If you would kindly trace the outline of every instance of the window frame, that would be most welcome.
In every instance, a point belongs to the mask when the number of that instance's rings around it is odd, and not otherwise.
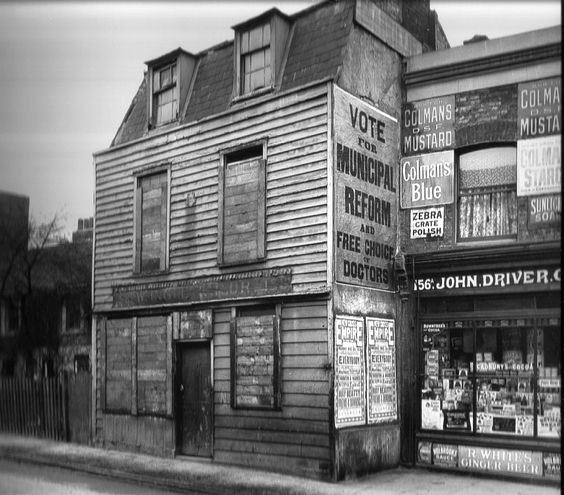
[[[133,234],[133,274],[137,276],[148,276],[167,272],[169,268],[170,246],[170,214],[171,192],[171,175],[170,164],[163,164],[158,166],[144,169],[133,173],[133,188],[134,206],[133,219],[134,223]],[[142,266],[142,183],[145,178],[161,174],[166,177],[162,184],[166,184],[166,212],[164,248],[163,260],[158,269],[143,271]]]
[[[245,410],[282,411],[282,393],[281,346],[281,319],[282,307],[280,303],[276,304],[266,304],[247,307],[235,307],[231,308],[230,328],[230,385],[231,405],[232,409]],[[267,316],[272,315],[273,321],[273,347],[272,351],[273,359],[272,384],[272,405],[260,404],[253,405],[239,404],[237,400],[237,338],[238,318],[253,315],[244,315],[249,311],[258,313],[253,316]]]
[[[462,237],[460,231],[461,222],[460,217],[461,211],[460,200],[462,196],[472,196],[469,194],[463,194],[461,184],[461,156],[478,151],[489,150],[503,148],[513,148],[515,151],[515,173],[517,173],[517,146],[516,142],[496,142],[498,143],[467,147],[456,151],[456,184],[455,221],[455,230],[454,234],[457,244],[475,244],[479,243],[486,244],[504,243],[517,241],[519,230],[518,226],[519,206],[519,199],[517,196],[517,180],[514,184],[498,186],[485,186],[490,190],[483,194],[490,194],[501,191],[506,192],[511,191],[515,191],[515,216],[514,221],[516,225],[516,230],[515,234],[508,234],[487,236],[475,237]]]
[[[177,58],[165,62],[150,68],[152,69],[149,72],[149,118],[150,128],[156,128],[164,126],[178,120],[180,110],[179,91],[179,64]],[[158,122],[158,106],[155,100],[162,94],[171,89],[176,106],[176,111],[170,120]],[[155,75],[158,74],[160,80],[161,73],[168,69],[171,70],[171,81],[163,87],[155,88]],[[173,67],[175,75],[173,77]]]
[[[267,138],[256,141],[240,145],[221,151],[219,158],[218,183],[218,223],[217,262],[220,267],[235,266],[261,262],[265,260],[266,256],[266,196]],[[257,234],[256,238],[257,248],[257,258],[230,262],[225,262],[225,245],[224,241],[225,229],[224,223],[225,185],[226,169],[228,165],[241,164],[247,162],[251,162],[259,159],[257,205]],[[260,158],[257,156],[246,158],[239,160],[229,161],[229,157],[258,147],[262,147],[262,154]]]
[[[276,57],[277,36],[276,31],[276,24],[272,16],[267,19],[247,25],[237,31],[235,39],[235,98],[251,97],[255,95],[271,91],[275,87],[277,79],[277,73],[276,68],[278,64]],[[270,84],[265,84],[265,86],[253,90],[245,91],[244,83],[243,58],[247,55],[257,53],[268,48],[270,52]],[[269,44],[257,49],[243,53],[242,44],[242,39],[244,34],[248,34],[250,39],[250,32],[259,27],[264,28],[267,24],[270,29],[270,35]]]
[[[462,435],[467,438],[478,441],[503,441],[524,442],[539,441],[548,442],[561,441],[553,436],[538,434],[538,419],[545,416],[540,413],[539,407],[541,391],[541,381],[547,379],[541,372],[546,373],[547,367],[539,365],[539,348],[536,336],[538,331],[559,327],[561,323],[560,317],[552,313],[534,312],[534,314],[525,316],[520,313],[510,314],[506,318],[486,313],[480,314],[472,317],[430,314],[419,322],[418,353],[418,396],[420,403],[418,407],[417,432],[422,435]],[[448,339],[452,339],[452,330],[471,331],[471,361],[465,379],[471,383],[471,402],[467,414],[469,422],[467,428],[423,428],[423,419],[421,411],[422,402],[429,399],[423,397],[423,393],[426,389],[424,383],[429,376],[426,372],[426,359],[427,349],[424,345],[424,324],[445,325],[444,330]],[[480,412],[478,410],[480,391],[477,387],[479,382],[493,378],[505,380],[509,377],[523,382],[530,378],[532,401],[529,405],[532,410],[531,419],[533,430],[530,435],[499,431],[478,431],[477,419]],[[503,331],[519,331],[523,345],[529,331],[535,335],[533,351],[533,361],[528,364],[533,367],[528,371],[521,371],[511,368],[501,371],[478,370],[478,363],[482,362],[475,357],[483,352],[478,350],[478,334],[481,332],[496,331],[496,338],[500,340]],[[511,349],[501,347],[497,342],[499,352],[509,351]],[[454,382],[461,379],[455,372],[453,376]],[[440,399],[442,411],[446,398]],[[486,413],[498,417],[504,417],[503,414]],[[442,376],[442,370],[438,366],[439,380]],[[510,321],[524,322],[511,326]],[[457,370],[451,362],[448,369]],[[506,417],[517,418],[519,415]],[[557,378],[561,381],[561,374]]]

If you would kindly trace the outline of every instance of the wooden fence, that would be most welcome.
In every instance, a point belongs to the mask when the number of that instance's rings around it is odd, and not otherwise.
[[[0,377],[0,432],[45,438],[62,441],[73,441],[83,443],[90,443],[90,374],[84,376],[76,375],[60,375],[56,377],[39,379],[25,378]]]

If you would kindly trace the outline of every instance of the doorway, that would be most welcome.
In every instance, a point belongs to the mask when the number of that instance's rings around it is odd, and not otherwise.
[[[212,457],[213,421],[213,391],[211,377],[212,370],[211,365],[211,353],[209,341],[178,344],[177,349],[177,419],[177,449],[179,454],[193,456]]]

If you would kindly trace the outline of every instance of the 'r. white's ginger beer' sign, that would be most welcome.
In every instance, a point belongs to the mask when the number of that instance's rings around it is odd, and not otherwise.
[[[398,124],[396,119],[335,86],[334,91],[334,145],[335,273],[335,281],[366,287],[388,290],[394,290],[391,268],[395,250],[397,226],[397,200]]]

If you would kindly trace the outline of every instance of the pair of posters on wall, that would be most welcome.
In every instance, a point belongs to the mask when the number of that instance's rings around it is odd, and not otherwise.
[[[395,324],[393,319],[345,316],[336,316],[335,321],[335,424],[336,428],[369,424],[388,423],[397,420],[397,405]]]

